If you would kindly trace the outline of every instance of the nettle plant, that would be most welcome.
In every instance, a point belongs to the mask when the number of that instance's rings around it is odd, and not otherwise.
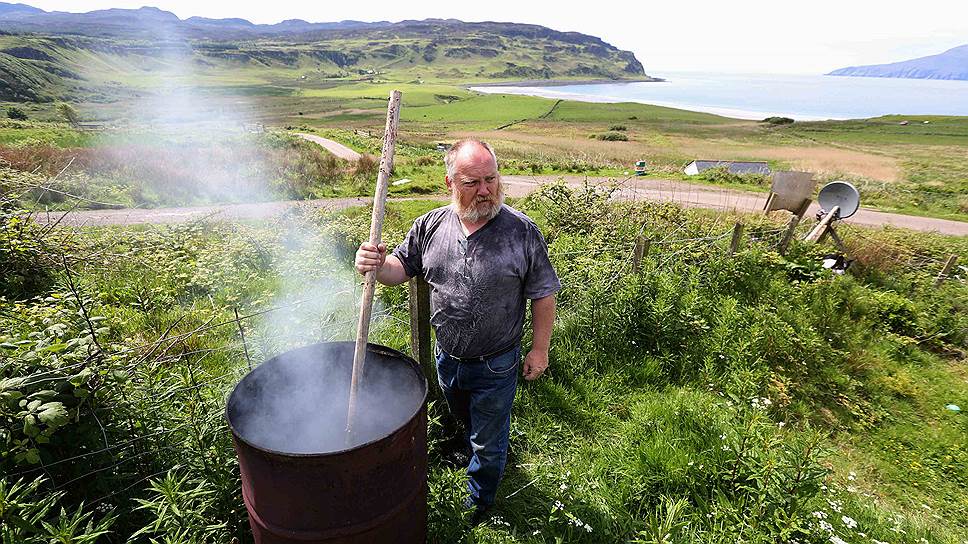
[[[84,420],[82,413],[93,408],[92,396],[107,383],[117,379],[117,374],[108,370],[111,359],[102,352],[96,341],[96,336],[107,334],[109,329],[98,324],[104,319],[97,316],[87,317],[76,298],[66,293],[55,293],[43,299],[34,301],[44,304],[14,303],[9,305],[23,327],[20,331],[10,331],[0,338],[0,356],[4,361],[0,375],[0,442],[0,464],[35,465],[42,462],[42,452],[64,428]]]

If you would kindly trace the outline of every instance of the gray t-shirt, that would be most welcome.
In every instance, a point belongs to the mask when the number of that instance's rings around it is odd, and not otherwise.
[[[416,219],[403,242],[391,253],[401,261],[408,277],[422,275],[431,286],[431,320],[439,345],[445,352],[458,357],[474,357],[491,354],[513,345],[521,339],[527,299],[542,298],[559,291],[561,284],[549,260],[545,241],[535,223],[524,214],[504,204],[498,215],[468,237],[464,235],[457,215],[451,206],[437,208]]]

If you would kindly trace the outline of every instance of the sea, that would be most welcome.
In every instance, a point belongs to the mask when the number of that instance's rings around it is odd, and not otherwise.
[[[783,116],[798,120],[855,119],[894,114],[915,116],[920,115],[945,115],[968,116],[968,81],[808,75],[674,72],[650,73],[652,77],[664,78],[663,82],[633,82],[546,86],[488,86],[471,88],[480,92],[530,95],[551,98],[598,102],[636,102],[711,113],[739,119],[761,119],[771,116]]]

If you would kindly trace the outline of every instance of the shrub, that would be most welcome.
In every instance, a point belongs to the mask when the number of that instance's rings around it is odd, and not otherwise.
[[[7,113],[9,119],[25,121],[29,118],[28,117],[25,111],[17,107],[9,107]]]
[[[739,174],[731,173],[726,165],[708,169],[699,174],[698,178],[711,183],[726,184],[740,184],[762,186],[769,186],[770,180],[768,176],[760,174]]]
[[[795,122],[793,118],[775,116],[771,116],[762,120],[761,123],[766,123],[772,125],[781,125],[792,124]]]
[[[75,126],[79,123],[80,119],[78,112],[74,107],[67,103],[62,102],[57,105],[56,108],[57,113],[67,122]]]
[[[603,141],[628,141],[628,136],[620,132],[606,132],[608,133],[597,134],[596,138]]]
[[[627,127],[624,125],[613,125],[609,127],[610,132],[611,131],[627,131]]]
[[[440,158],[436,156],[430,155],[422,155],[415,160],[414,164],[418,166],[432,166],[442,162]]]

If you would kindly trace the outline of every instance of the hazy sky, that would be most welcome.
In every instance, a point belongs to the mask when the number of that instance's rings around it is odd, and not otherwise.
[[[633,51],[648,73],[676,70],[751,72],[822,73],[842,66],[890,62],[936,53],[968,42],[968,1],[920,0],[916,2],[892,2],[863,0],[761,1],[705,2],[682,0],[655,2],[494,0],[473,2],[443,1],[432,2],[420,1],[312,2],[288,0],[265,2],[162,0],[18,0],[43,9],[78,12],[113,7],[135,8],[148,4],[170,11],[184,19],[194,15],[217,18],[242,17],[256,23],[275,23],[292,17],[321,23],[349,19],[368,21],[437,18],[453,18],[469,21],[502,21],[538,24],[562,31],[576,31],[597,36],[617,47]]]

